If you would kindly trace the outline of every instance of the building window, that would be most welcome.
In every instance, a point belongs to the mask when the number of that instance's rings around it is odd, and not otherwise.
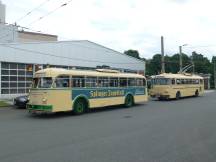
[[[24,93],[28,93],[29,89],[31,85],[33,75],[33,71],[28,71],[25,67],[32,66],[31,64],[15,63],[1,62],[1,93],[4,94],[11,94]]]
[[[1,68],[4,69],[9,69],[9,63],[2,63]]]

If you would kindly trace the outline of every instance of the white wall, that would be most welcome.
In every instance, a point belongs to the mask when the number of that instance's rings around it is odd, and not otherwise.
[[[0,43],[9,43],[16,42],[18,38],[18,31],[17,33],[18,28],[16,26],[10,25],[0,24]]]

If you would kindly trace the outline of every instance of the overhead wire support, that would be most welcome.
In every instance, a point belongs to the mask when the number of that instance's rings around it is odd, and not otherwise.
[[[49,12],[45,15],[40,17],[37,19],[33,21],[29,24],[26,26],[31,26],[32,25],[38,21],[39,21],[53,13],[59,9],[69,4],[72,0],[69,0],[69,1],[62,4],[60,6]]]

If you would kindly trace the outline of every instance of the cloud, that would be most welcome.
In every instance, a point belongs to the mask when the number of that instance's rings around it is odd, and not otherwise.
[[[156,53],[160,53],[160,36],[163,35],[165,39],[165,53],[170,55],[178,52],[178,46],[186,43],[190,45],[182,49],[189,54],[194,50],[204,54],[210,58],[216,51],[216,47],[203,48],[199,47],[195,48],[189,48],[189,46],[197,46],[213,44],[216,40],[215,36],[216,34],[216,27],[215,10],[216,2],[211,0],[151,0],[117,0],[74,0],[67,6],[58,10],[54,13],[38,22],[33,25],[32,28],[44,31],[53,34],[58,34],[61,38],[78,39],[87,39],[122,52],[128,49],[135,49],[139,51],[142,57],[148,58]],[[7,18],[8,22],[13,22],[28,11],[45,1],[43,0],[34,1],[32,0],[20,0],[15,3],[12,0],[2,1],[7,4],[8,13],[7,14]],[[24,26],[28,24],[33,20],[48,12],[58,6],[64,1],[61,0],[52,0],[44,6],[38,11],[20,22]]]

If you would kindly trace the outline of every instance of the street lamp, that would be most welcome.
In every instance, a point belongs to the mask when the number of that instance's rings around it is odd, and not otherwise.
[[[189,44],[184,44],[180,46],[179,47],[179,53],[180,61],[179,59],[180,63],[179,61],[180,66],[180,70],[179,68],[180,73],[182,73],[182,48],[183,46],[187,46]]]

